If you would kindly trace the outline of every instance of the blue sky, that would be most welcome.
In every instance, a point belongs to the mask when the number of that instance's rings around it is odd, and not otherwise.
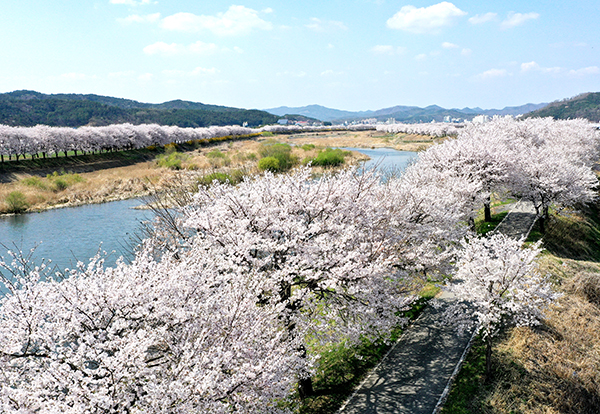
[[[247,108],[264,108],[318,104],[344,110],[373,110],[396,105],[497,108],[565,99],[583,92],[600,91],[600,4],[597,0],[559,1],[476,1],[308,0],[201,0],[23,0],[2,2],[0,9],[0,93],[26,88],[46,93],[93,93],[156,103],[176,99]]]

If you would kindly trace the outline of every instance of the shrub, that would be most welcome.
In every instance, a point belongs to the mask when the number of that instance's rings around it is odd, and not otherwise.
[[[277,158],[270,156],[269,157],[261,158],[263,159],[259,160],[258,165],[259,170],[264,171],[268,170],[269,171],[273,172],[277,172],[281,170],[280,162]]]
[[[206,156],[208,158],[219,158],[223,159],[226,158],[226,154],[225,154],[218,149],[213,149],[213,150],[207,153]]]
[[[209,160],[209,162],[213,167],[218,166],[226,166],[230,164],[231,162],[230,158],[226,154],[222,152],[218,149],[214,149],[206,154],[206,156]]]
[[[62,178],[56,178],[53,182],[54,186],[54,189],[52,189],[56,192],[62,191],[68,188],[69,185],[68,185],[67,181]]]
[[[210,186],[215,180],[221,183],[224,183],[229,181],[231,183],[232,182],[232,178],[229,174],[221,172],[214,172],[209,174],[208,174],[198,179],[198,184],[204,186]]]
[[[305,144],[299,147],[305,151],[309,151],[315,149],[315,145],[313,144]]]
[[[14,191],[9,193],[5,199],[5,202],[7,206],[7,212],[12,213],[20,213],[26,210],[28,206],[25,195],[18,191]]]
[[[259,153],[262,159],[270,157],[278,160],[278,167],[277,171],[284,171],[288,170],[292,167],[298,162],[297,157],[293,156],[291,152],[292,148],[290,145],[281,143],[266,143],[261,145],[259,149]],[[259,162],[259,170],[260,168],[260,160]]]
[[[318,154],[317,157],[312,160],[312,166],[330,167],[342,165],[344,162],[345,156],[347,152],[340,149],[334,149],[328,148]]]
[[[40,177],[35,176],[31,176],[24,179],[22,181],[23,184],[30,187],[35,187],[41,189],[46,189],[47,187]]]
[[[186,154],[176,152],[172,152],[167,154],[162,155],[157,158],[157,163],[159,167],[167,168],[176,170],[180,170],[182,167],[182,161],[186,160],[190,157]]]
[[[166,155],[167,154],[175,153],[177,150],[177,144],[175,143],[169,143],[171,144],[166,144],[164,147]]]

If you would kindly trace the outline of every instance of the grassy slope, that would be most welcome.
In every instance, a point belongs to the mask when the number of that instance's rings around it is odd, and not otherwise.
[[[493,378],[485,383],[483,375],[485,364],[484,348],[480,342],[475,343],[457,379],[443,413],[596,413],[600,412],[600,222],[598,217],[599,205],[576,212],[565,212],[552,218],[544,242],[546,251],[540,261],[541,270],[555,275],[556,289],[564,294],[549,312],[543,324],[534,328],[517,328],[507,331],[497,342],[494,349]],[[533,232],[533,238],[539,237],[539,232]]]

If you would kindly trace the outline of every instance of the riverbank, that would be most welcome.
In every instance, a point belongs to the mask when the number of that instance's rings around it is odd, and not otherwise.
[[[218,173],[243,175],[257,173],[257,160],[261,145],[274,142],[288,144],[292,147],[293,156],[301,163],[305,159],[316,156],[319,150],[326,147],[380,148],[387,147],[405,151],[423,150],[434,143],[434,138],[402,134],[387,134],[376,131],[331,131],[290,135],[265,134],[259,138],[225,142],[201,148],[171,147],[164,150],[142,150],[64,158],[56,158],[4,165],[0,169],[0,214],[15,212],[37,212],[55,208],[68,207],[141,197],[173,187],[195,185],[199,179],[210,174]],[[345,165],[351,165],[369,157],[353,152],[345,161]],[[315,173],[322,173],[323,169],[315,168]]]

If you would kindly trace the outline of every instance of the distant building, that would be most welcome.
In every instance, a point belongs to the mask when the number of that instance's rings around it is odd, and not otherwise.
[[[488,115],[478,115],[474,117],[472,121],[474,123],[485,123],[490,121],[490,119]]]
[[[288,119],[279,119],[277,122],[278,124],[283,125],[287,125],[289,121]]]

